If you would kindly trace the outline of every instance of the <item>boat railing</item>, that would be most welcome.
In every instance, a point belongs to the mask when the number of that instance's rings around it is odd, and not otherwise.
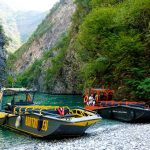
[[[89,110],[78,106],[76,107],[71,107],[73,108],[77,109],[75,108],[81,109],[81,110],[90,112],[96,114],[97,115],[99,114],[95,111]]]
[[[31,114],[38,113],[40,115],[47,115],[54,116],[58,118],[63,118],[74,117],[82,115],[86,116],[85,115],[85,113],[84,115],[81,111],[80,113],[79,110],[77,112],[73,111],[67,106],[63,106],[65,109],[65,114],[63,116],[59,114],[58,115],[57,109],[61,106],[16,106],[14,109],[13,113],[18,115],[25,114]]]
[[[64,106],[65,112],[63,116],[60,115],[57,110],[60,106],[18,106],[14,107],[13,113],[18,115],[25,114],[31,114],[38,113],[40,115],[49,115],[61,118],[68,117],[72,117],[81,116],[79,117],[86,116],[93,116],[93,113],[96,114],[94,111],[90,111],[79,107],[74,109],[70,109],[68,106]]]
[[[122,105],[127,106],[131,106],[144,107],[145,105],[145,103],[144,102],[140,102],[126,101],[119,101],[112,100],[108,101],[100,101],[95,105],[101,107],[117,106],[124,106]]]
[[[93,116],[93,114],[99,115],[97,113],[97,112],[85,109],[80,107],[77,107],[73,108],[72,106],[71,112],[72,110],[71,114],[81,116]]]
[[[41,115],[44,113],[51,115],[57,115],[56,110],[61,106],[38,106],[34,105],[36,106],[18,106],[14,107],[13,113],[16,114],[20,114],[25,113],[23,114],[34,113],[35,112],[40,114]],[[64,108],[69,110],[71,109],[67,106],[64,106]]]

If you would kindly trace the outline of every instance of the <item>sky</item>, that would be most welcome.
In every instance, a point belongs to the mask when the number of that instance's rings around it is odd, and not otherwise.
[[[0,2],[4,2],[6,3],[12,8],[17,11],[20,10],[33,10],[42,11],[46,11],[52,8],[53,5],[58,1],[60,0],[0,0]]]

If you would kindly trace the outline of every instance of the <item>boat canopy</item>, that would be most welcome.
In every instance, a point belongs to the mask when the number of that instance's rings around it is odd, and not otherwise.
[[[6,91],[9,90],[18,92],[21,91],[26,91],[28,89],[21,87],[23,88],[2,88],[2,91]]]
[[[35,92],[37,90],[33,89],[22,88],[24,87],[20,88],[2,88],[1,91],[8,91],[21,92]]]
[[[90,89],[86,89],[85,94],[92,94],[97,93],[95,94],[106,93],[107,94],[112,93],[113,95],[114,91],[115,90],[101,88],[88,88]]]
[[[0,108],[2,111],[3,107],[4,103],[5,103],[5,98],[3,101],[3,97],[6,96],[12,96],[12,99],[11,97],[9,98],[11,101],[11,105],[24,105],[33,104],[34,98],[34,97],[36,90],[23,88],[1,88],[0,91]]]

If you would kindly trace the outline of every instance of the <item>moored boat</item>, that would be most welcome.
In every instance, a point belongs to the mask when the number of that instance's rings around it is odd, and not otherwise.
[[[109,119],[113,119],[125,122],[136,123],[145,123],[150,122],[150,110],[145,108],[129,106],[117,106],[113,107],[108,107],[100,109],[97,109],[97,111],[101,116],[101,117]]]
[[[2,127],[6,127],[12,129],[29,134],[30,135],[36,137],[45,138],[73,136],[80,136],[84,134],[87,128],[94,124],[100,120],[100,116],[92,111],[88,111],[84,109],[80,108],[76,108],[70,109],[70,108],[66,106],[62,107],[56,106],[42,106],[34,105],[33,100],[34,96],[29,98],[29,96],[28,96],[31,91],[25,91],[25,101],[22,100],[22,99],[17,102],[13,96],[13,98],[11,102],[6,104],[4,110],[1,110],[0,115],[0,124]],[[1,103],[3,106],[2,102]]]
[[[109,119],[113,119],[125,122],[150,122],[150,109],[149,105],[142,101],[139,102],[135,101],[130,101],[124,100],[120,101],[114,100],[112,99],[114,91],[109,89],[102,89],[90,88],[92,89],[87,89],[85,95],[84,99],[85,107],[83,108],[90,110],[94,110],[98,112],[101,116],[103,118]],[[90,95],[94,96],[93,97],[93,101],[92,99],[90,103]]]

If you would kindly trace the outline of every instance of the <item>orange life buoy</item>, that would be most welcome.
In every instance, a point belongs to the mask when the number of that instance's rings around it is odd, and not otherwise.
[[[60,116],[64,116],[64,107],[58,107],[58,109],[57,110],[60,115]]]
[[[31,95],[29,93],[27,96],[27,101],[30,102],[31,100]]]
[[[84,98],[84,103],[87,103],[88,99],[88,96],[86,94]]]

